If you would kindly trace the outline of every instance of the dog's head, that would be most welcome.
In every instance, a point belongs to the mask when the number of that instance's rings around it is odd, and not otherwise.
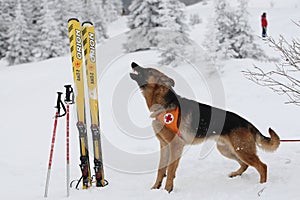
[[[133,62],[131,65],[133,71],[130,74],[131,79],[132,79],[137,82],[138,86],[139,86],[146,100],[148,106],[150,110],[152,110],[154,105],[159,105],[165,107],[169,105],[167,105],[170,101],[169,99],[174,97],[175,93],[171,92],[171,88],[175,86],[174,80],[157,70],[152,68],[144,68]]]
[[[167,76],[161,72],[155,69],[151,68],[144,68],[140,66],[134,62],[132,62],[131,65],[133,72],[131,73],[130,74],[131,79],[135,80],[141,89],[143,89],[149,87],[154,87],[163,86],[169,88],[174,86],[174,80]]]

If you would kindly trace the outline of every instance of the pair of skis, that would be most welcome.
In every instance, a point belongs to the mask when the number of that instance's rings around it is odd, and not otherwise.
[[[96,183],[96,187],[103,187],[107,185],[107,182],[104,178],[100,133],[99,111],[98,104],[98,96],[96,62],[96,41],[94,27],[91,22],[85,22],[81,25],[78,19],[73,18],[68,20],[68,28],[72,60],[75,94],[75,99],[77,111],[77,127],[79,132],[80,152],[80,167],[82,174],[82,188],[86,189],[92,186],[92,179],[90,165],[88,142],[86,123],[84,80],[84,72],[83,55],[85,59],[86,75],[88,90],[88,95],[91,119],[91,127],[94,155],[94,167]]]

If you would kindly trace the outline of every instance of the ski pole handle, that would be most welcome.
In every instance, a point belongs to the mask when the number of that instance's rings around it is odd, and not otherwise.
[[[65,85],[64,87],[66,88],[66,92],[64,101],[65,101],[66,104],[72,104],[76,103],[74,101],[74,93],[73,89],[71,85]]]
[[[62,117],[66,115],[66,109],[62,100],[61,101],[61,97],[63,93],[61,92],[57,92],[58,96],[57,97],[57,103],[55,107],[56,109],[57,107],[58,117]],[[60,114],[61,108],[63,109],[64,113],[62,114]]]

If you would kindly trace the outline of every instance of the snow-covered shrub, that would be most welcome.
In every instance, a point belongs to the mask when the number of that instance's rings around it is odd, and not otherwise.
[[[189,22],[190,20],[189,24],[192,26],[194,26],[194,25],[202,23],[202,18],[201,20],[198,14],[191,14],[189,20],[190,18]]]

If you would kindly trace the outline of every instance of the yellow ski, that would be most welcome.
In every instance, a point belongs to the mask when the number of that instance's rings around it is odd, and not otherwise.
[[[75,99],[77,111],[77,127],[79,132],[80,152],[80,162],[81,160],[80,166],[82,174],[82,181],[83,189],[90,188],[92,183],[89,158],[88,142],[86,126],[85,107],[84,81],[83,72],[83,64],[82,39],[81,26],[79,20],[73,18],[68,20],[68,28],[69,34],[71,55],[72,59],[73,75],[75,86],[74,85],[75,91]]]
[[[103,187],[107,185],[107,183],[104,178],[104,172],[103,165],[101,144],[100,131],[99,111],[98,102],[98,92],[97,81],[96,58],[96,41],[94,27],[91,22],[84,22],[82,25],[82,31],[83,43],[85,59],[86,71],[88,90],[89,103],[91,119],[91,129],[93,141],[94,157],[94,165],[96,181],[96,187]]]

